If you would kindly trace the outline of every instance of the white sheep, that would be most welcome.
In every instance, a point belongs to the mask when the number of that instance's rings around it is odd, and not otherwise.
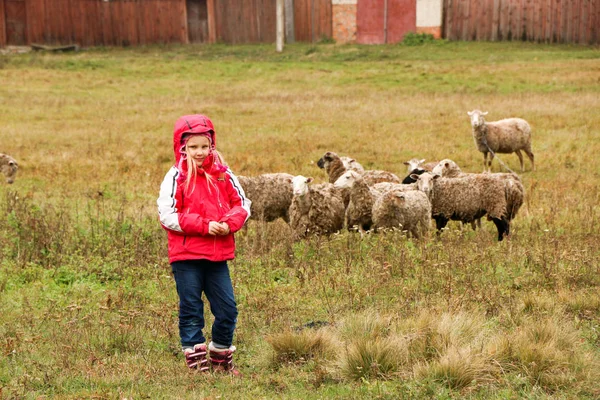
[[[410,173],[414,171],[416,169],[422,169],[426,171],[431,172],[434,167],[438,164],[438,161],[432,161],[425,164],[425,159],[421,159],[413,158],[412,159],[404,162],[402,163],[407,166],[407,172]]]
[[[4,154],[0,153],[0,169],[5,176],[7,184],[12,184],[16,177],[18,169],[18,165],[16,161],[11,156]]]
[[[364,172],[364,168],[354,159],[347,157],[339,157],[335,152],[327,151],[317,162],[317,166],[320,168],[325,170],[329,178],[329,182],[334,183],[343,174],[348,170],[353,170],[361,174]]]
[[[425,172],[417,177],[417,185],[419,189],[427,194],[432,206],[432,216],[435,221],[438,232],[444,228],[449,220],[456,220],[464,222],[471,222],[486,215],[493,221],[497,228],[499,241],[503,240],[504,236],[510,234],[510,223],[507,210],[508,195],[505,183],[501,180],[494,178],[488,174],[478,174],[457,178],[445,178]]]
[[[509,220],[513,220],[524,201],[525,191],[520,177],[514,173],[492,173],[488,175],[494,178],[504,180],[508,196],[507,210],[508,214],[507,216]],[[457,164],[452,160],[448,159],[444,159],[433,169],[432,173],[447,178],[453,178],[469,176],[475,174],[463,172]],[[481,227],[480,220],[477,220],[478,227]],[[474,224],[471,225],[475,228]]]
[[[371,229],[373,223],[372,216],[372,209],[375,202],[384,192],[394,188],[401,190],[412,190],[416,189],[416,185],[405,185],[388,182],[381,182],[371,185],[367,181],[364,176],[352,171],[347,171],[335,182],[334,186],[343,190],[349,190],[349,201],[346,208],[345,217],[345,223],[348,229],[357,229],[361,234]]]
[[[382,194],[375,202],[372,209],[373,229],[390,228],[398,228],[417,238],[427,233],[429,230],[431,218],[431,204],[427,196],[424,192],[417,190],[407,190],[391,189]]]
[[[330,183],[335,183],[347,170],[353,170],[361,174],[370,186],[379,182],[391,182],[400,183],[401,179],[391,172],[379,170],[364,170],[364,168],[353,159],[349,159],[348,164],[345,164],[343,157],[339,157],[336,153],[328,151],[318,160],[317,165],[321,168],[326,170]]]
[[[524,164],[521,149],[526,153],[532,164],[532,170],[535,170],[534,157],[531,147],[531,129],[529,123],[523,119],[519,118],[510,118],[492,122],[486,122],[484,116],[489,113],[478,110],[474,110],[466,113],[470,116],[471,121],[473,137],[478,150],[483,153],[484,161],[484,170],[491,170],[491,164],[496,153],[516,153],[520,161],[521,171],[524,171]],[[490,159],[488,164],[488,154],[490,154]]]
[[[251,200],[251,214],[250,219],[270,222],[278,218],[282,218],[289,224],[289,208],[291,204],[293,195],[293,190],[292,183],[293,175],[285,173],[272,173],[270,174],[264,174],[252,177],[238,176],[238,179],[245,193],[247,198]]]
[[[297,238],[301,238],[311,234],[326,235],[334,233],[343,228],[345,210],[342,195],[340,190],[335,188],[332,184],[308,185],[314,180],[300,175],[294,177],[292,181],[293,187],[293,196],[291,205],[289,210],[290,222],[290,226],[293,230]]]

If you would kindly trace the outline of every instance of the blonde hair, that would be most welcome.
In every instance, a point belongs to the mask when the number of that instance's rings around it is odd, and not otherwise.
[[[197,174],[197,170],[199,167],[194,159],[187,156],[187,141],[183,152],[186,154],[187,172],[185,179],[185,190],[188,195],[194,192]],[[214,161],[222,165],[227,166],[223,156],[220,152],[215,149],[212,150]],[[207,181],[208,187],[209,193],[211,186],[215,186],[214,179],[206,170],[205,174]],[[191,192],[189,190],[190,185],[193,180],[194,184],[192,187]]]

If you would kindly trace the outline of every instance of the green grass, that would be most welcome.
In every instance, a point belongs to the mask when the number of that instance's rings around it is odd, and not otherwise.
[[[0,149],[19,161],[20,170],[14,185],[0,184],[0,398],[295,398],[588,399],[599,398],[600,292],[600,198],[597,156],[600,148],[600,54],[599,47],[433,41],[417,46],[291,45],[278,55],[272,46],[152,46],[135,49],[98,48],[70,54],[33,53],[0,57]],[[161,180],[172,163],[172,130],[175,119],[185,113],[206,112],[217,128],[217,145],[234,171],[242,176],[279,171],[327,179],[315,163],[327,150],[354,157],[366,167],[406,174],[402,162],[417,156],[428,160],[453,159],[466,171],[480,172],[483,158],[474,146],[467,112],[477,107],[488,112],[489,121],[517,115],[531,122],[537,170],[521,174],[526,191],[526,202],[513,223],[511,239],[498,244],[491,221],[475,232],[452,223],[439,239],[434,234],[416,242],[395,233],[361,236],[351,232],[294,242],[285,222],[252,223],[237,235],[237,259],[230,264],[239,310],[236,359],[245,379],[190,374],[185,367],[178,346],[177,297],[166,254],[166,237],[157,220],[155,202]],[[499,155],[512,169],[519,170],[516,155]]]

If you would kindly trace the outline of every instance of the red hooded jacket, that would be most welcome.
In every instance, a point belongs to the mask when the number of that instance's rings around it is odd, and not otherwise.
[[[215,149],[216,137],[212,121],[203,115],[186,115],[177,120],[173,134],[175,159],[175,164],[167,173],[161,185],[157,202],[160,221],[168,233],[169,262],[197,259],[206,259],[212,261],[221,261],[233,259],[235,255],[235,243],[233,233],[239,230],[250,216],[250,201],[246,196],[236,176],[228,168],[217,162],[213,151],[205,158],[201,167],[197,169],[196,179],[190,183],[189,190],[185,190],[185,176],[188,172],[186,162],[182,160],[181,149],[184,143],[184,134],[208,134],[211,139],[212,149]],[[208,234],[209,221],[226,222],[230,228],[230,234],[222,236]],[[206,175],[211,175],[209,180]]]

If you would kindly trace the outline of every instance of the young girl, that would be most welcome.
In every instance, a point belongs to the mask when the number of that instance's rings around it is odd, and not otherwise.
[[[179,299],[179,332],[187,366],[191,369],[221,371],[239,374],[233,365],[232,355],[236,348],[231,345],[237,318],[237,311],[227,261],[234,258],[235,244],[233,233],[239,230],[250,216],[250,202],[247,198],[235,175],[226,167],[222,157],[215,149],[216,141],[214,128],[210,119],[202,115],[186,115],[176,120],[173,138],[174,142],[175,164],[167,173],[161,185],[159,197],[157,201],[160,221],[168,233],[168,251]],[[212,339],[208,346],[202,331],[205,324],[202,292],[207,297],[213,314]]]

